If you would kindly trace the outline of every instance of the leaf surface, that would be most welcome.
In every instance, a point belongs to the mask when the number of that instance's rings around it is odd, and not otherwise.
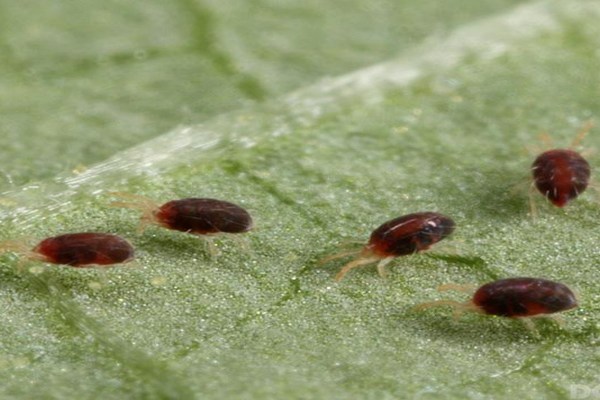
[[[30,160],[14,166],[20,181],[45,180],[5,192],[1,199],[4,238],[43,237],[67,231],[109,231],[128,237],[137,246],[137,263],[105,270],[28,266],[19,271],[15,257],[4,254],[0,293],[3,316],[0,367],[3,397],[80,398],[532,398],[565,398],[597,385],[599,326],[596,229],[599,208],[592,189],[563,210],[553,208],[537,194],[538,218],[530,218],[527,187],[531,160],[544,145],[538,133],[550,132],[556,147],[568,146],[586,121],[598,116],[599,2],[538,1],[512,7],[511,2],[488,2],[471,11],[471,20],[449,9],[447,23],[436,22],[446,34],[422,41],[429,32],[418,23],[412,40],[410,30],[390,33],[390,38],[405,37],[408,45],[384,43],[362,55],[348,55],[341,43],[369,46],[375,39],[355,29],[346,37],[316,39],[324,34],[305,21],[324,19],[335,26],[368,24],[348,5],[340,15],[317,2],[285,10],[272,5],[253,22],[267,20],[289,33],[266,43],[251,36],[250,6],[193,3],[195,13],[166,13],[162,3],[145,8],[145,27],[165,26],[172,16],[175,30],[150,41],[158,53],[199,45],[218,73],[199,83],[201,87],[223,80],[234,93],[246,93],[243,106],[228,94],[195,125],[161,102],[168,93],[159,93],[138,111],[142,127],[165,115],[169,117],[155,131],[76,159],[65,149],[65,159],[91,165],[77,175],[66,172],[50,175],[65,169],[42,155],[48,173],[36,173]],[[509,276],[538,276],[563,282],[579,292],[580,308],[565,315],[565,327],[539,319],[537,336],[516,321],[470,314],[454,321],[450,309],[413,310],[416,304],[442,298],[468,300],[466,293],[438,293],[434,288],[447,282],[479,284]],[[153,227],[137,234],[138,212],[109,207],[111,191],[142,194],[158,202],[193,196],[222,198],[245,206],[256,219],[256,229],[240,241],[231,236],[214,238],[220,255],[212,256],[201,238]],[[352,239],[364,243],[373,229],[395,216],[429,209],[452,216],[457,223],[456,233],[429,253],[399,258],[391,264],[388,279],[381,279],[372,266],[354,270],[339,284],[332,281],[345,259],[322,265],[319,260],[340,250],[337,246]],[[129,52],[148,38],[136,28],[118,44],[89,37],[90,49],[70,44],[56,51],[71,66],[57,72],[56,61],[40,62],[46,74],[75,74],[74,65],[111,43],[107,53]],[[66,112],[87,131],[81,140],[118,137],[116,125],[108,129]],[[186,16],[194,21],[209,18],[211,40],[189,45],[185,29],[202,30],[194,22],[179,24]],[[87,24],[63,20],[58,10],[36,10],[59,27],[66,24],[85,38]],[[32,97],[29,87],[14,83],[23,90],[21,101],[42,112],[59,98]],[[278,42],[283,50],[296,49],[304,64],[286,78],[287,59],[276,51]],[[178,108],[194,99],[194,86],[180,79],[182,91],[171,91]],[[112,123],[128,127],[126,112],[120,101],[107,103]],[[424,7],[410,6],[422,22],[441,20]],[[262,83],[259,97],[243,90],[247,77]],[[327,51],[339,55],[321,67],[311,59]],[[378,12],[389,29],[394,19],[382,2]],[[36,52],[23,48],[14,60],[36,60]],[[113,73],[146,65],[115,62]],[[600,145],[594,129],[584,143],[587,149]],[[300,38],[311,38],[315,48],[289,45]],[[131,96],[138,95],[141,73],[132,83]],[[148,77],[157,79],[160,68],[147,66]],[[19,146],[35,149],[26,142],[35,136],[23,134]],[[48,34],[39,34],[38,42],[55,43]],[[269,49],[274,60],[256,55]],[[184,125],[146,141],[176,124]],[[106,85],[89,79],[90,89]],[[248,70],[229,69],[240,61]],[[163,59],[167,70],[175,55]],[[103,162],[90,164],[122,148]]]

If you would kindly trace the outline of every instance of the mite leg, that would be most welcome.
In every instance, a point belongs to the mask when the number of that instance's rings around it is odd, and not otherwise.
[[[393,257],[386,257],[388,258],[381,259],[377,265],[377,270],[380,277],[385,278],[387,274],[385,267],[395,258]]]
[[[537,219],[537,207],[535,201],[535,192],[536,190],[534,182],[532,182],[529,188],[529,200],[530,212],[533,219]]]
[[[542,314],[536,316],[530,317],[531,319],[535,318],[544,319],[550,320],[556,323],[560,328],[564,328],[565,326],[565,320],[563,315],[555,314]]]
[[[521,317],[523,318],[518,318],[524,325],[527,330],[536,338],[540,338],[541,336],[534,323],[530,317]]]
[[[220,250],[215,243],[214,239],[213,237],[206,236],[201,238],[204,242],[207,250],[211,257],[214,258],[220,255],[221,251]]]
[[[450,283],[448,284],[441,285],[436,289],[439,291],[458,291],[466,293],[473,293],[477,288],[477,286],[472,284],[456,284]]]
[[[157,223],[154,213],[158,208],[160,206],[150,199],[143,196],[128,193],[116,192],[110,192],[109,195],[123,201],[114,201],[108,204],[112,207],[127,208],[141,211],[142,213],[137,229],[138,234],[142,234],[149,224]]]
[[[591,120],[586,121],[572,142],[570,148],[574,148],[580,145],[581,142],[589,132],[594,126],[594,122],[590,119]]]
[[[347,251],[334,254],[321,259],[318,262],[319,265],[325,264],[333,260],[346,257],[351,255],[355,256],[359,254],[360,250],[350,250],[352,251]]]
[[[436,301],[428,302],[417,305],[412,309],[417,310],[422,310],[434,307],[445,306],[450,306],[453,310],[453,317],[455,320],[459,318],[466,312],[474,312],[481,313],[480,308],[470,301],[466,302],[461,302],[450,300],[438,300]]]
[[[242,251],[246,253],[250,253],[251,249],[251,242],[250,242],[248,237],[244,235],[228,233],[221,234],[225,237],[232,239]]]
[[[341,281],[348,272],[352,269],[361,266],[366,265],[377,262],[382,258],[378,257],[359,257],[359,258],[345,265],[338,273],[335,277],[335,281]]]

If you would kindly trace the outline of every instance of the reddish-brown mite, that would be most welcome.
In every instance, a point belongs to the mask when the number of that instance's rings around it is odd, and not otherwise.
[[[253,223],[250,214],[238,205],[225,201],[206,198],[189,198],[170,201],[160,205],[142,196],[123,193],[113,193],[114,196],[123,198],[127,201],[111,203],[114,206],[138,209],[142,210],[141,225],[142,229],[149,222],[166,228],[198,235],[207,235],[223,233],[243,233],[252,229]]]
[[[435,244],[452,233],[455,227],[454,221],[450,218],[441,214],[433,212],[420,212],[398,217],[383,224],[373,231],[367,245],[360,251],[349,252],[327,257],[323,262],[358,253],[358,257],[343,267],[336,276],[334,280],[339,281],[352,269],[360,266],[378,262],[377,268],[380,275],[385,276],[385,266],[395,257],[412,254],[429,249],[431,245]]]
[[[84,267],[96,265],[103,266],[124,263],[130,261],[134,258],[134,250],[130,243],[118,236],[110,234],[90,232],[74,233],[61,235],[45,239],[38,243],[33,249],[29,249],[24,243],[16,242],[6,242],[0,246],[1,251],[14,251],[21,254],[28,259],[55,264],[61,264],[76,267]]]
[[[570,201],[574,199],[587,188],[591,174],[590,165],[580,154],[572,150],[566,149],[553,149],[545,152],[539,155],[532,165],[533,181],[536,188],[553,204],[558,207],[563,207]]]
[[[545,316],[577,307],[577,301],[573,292],[564,284],[544,279],[523,277],[498,280],[484,285],[475,291],[471,300],[464,302],[460,302],[449,300],[442,300],[425,303],[417,306],[417,309],[448,305],[454,308],[457,316],[466,311],[470,311],[485,314],[513,318],[522,318],[538,316]],[[472,287],[450,284],[441,286],[438,290],[449,290],[472,291]],[[522,320],[530,326],[530,321]]]
[[[558,207],[563,207],[582,193],[587,187],[590,179],[591,171],[589,163],[584,159],[580,153],[570,149],[554,149],[543,152],[536,158],[531,167],[533,178],[533,184],[541,194],[545,196],[551,203]],[[573,148],[587,133],[592,128],[593,124],[589,121],[582,129],[572,145]]]

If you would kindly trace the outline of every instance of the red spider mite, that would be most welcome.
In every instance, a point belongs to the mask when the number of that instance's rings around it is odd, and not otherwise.
[[[340,281],[353,268],[373,263],[378,262],[377,268],[380,276],[385,276],[385,266],[395,257],[412,254],[429,249],[433,245],[451,234],[456,226],[451,218],[435,212],[420,212],[399,217],[386,222],[373,231],[367,245],[359,252],[349,252],[327,257],[322,262],[358,253],[358,257],[344,266],[335,277],[335,281]]]
[[[252,229],[253,222],[249,213],[239,206],[226,201],[207,198],[190,198],[175,200],[159,205],[142,196],[124,193],[112,193],[116,196],[123,198],[129,201],[112,203],[113,206],[132,208],[142,210],[141,227],[149,223],[153,223],[166,228],[198,235],[208,235],[222,233],[234,234],[247,232]]]
[[[7,242],[1,246],[3,251],[15,251],[22,254],[29,259],[55,264],[61,264],[76,267],[84,267],[96,265],[104,266],[123,263],[130,261],[134,258],[134,250],[130,243],[121,237],[111,234],[90,232],[73,233],[56,236],[45,239],[40,242],[32,249],[28,249],[24,243],[12,242]]]
[[[591,173],[590,164],[577,152],[570,149],[554,149],[543,152],[536,158],[531,167],[533,178],[533,183],[540,193],[546,197],[551,203],[558,207],[562,208],[585,191],[588,185]],[[589,121],[583,128],[574,141],[573,145],[580,141],[587,133],[592,128],[593,124]]]
[[[455,308],[455,316],[459,315],[466,311],[470,311],[485,314],[513,318],[520,318],[542,316],[568,310],[577,307],[577,299],[573,292],[564,284],[544,279],[524,277],[497,280],[482,286],[474,292],[472,299],[466,302],[460,302],[449,300],[442,300],[425,303],[415,307],[419,309],[447,305]],[[449,290],[472,291],[471,286],[465,286],[449,284],[441,286],[438,290]]]

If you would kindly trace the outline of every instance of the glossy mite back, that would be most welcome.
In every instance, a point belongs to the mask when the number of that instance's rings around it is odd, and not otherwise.
[[[479,288],[473,296],[473,303],[487,314],[509,317],[522,317],[553,313],[568,310],[577,306],[577,299],[571,290],[563,284],[543,279],[525,277],[504,279],[489,283]]]
[[[453,232],[455,225],[451,218],[435,212],[421,212],[402,216],[386,222],[372,232],[368,244],[364,246],[356,259],[346,264],[336,275],[335,280],[340,281],[351,270],[357,267],[377,262],[377,269],[380,275],[384,277],[386,264],[396,257],[415,253],[426,250],[432,245],[445,238]],[[347,252],[327,257],[323,262],[353,254],[357,252]]]
[[[170,229],[198,234],[231,233],[241,233],[249,231],[252,227],[252,219],[249,213],[241,207],[229,202],[214,199],[202,198],[185,198],[187,199],[174,200],[164,204],[154,211],[154,215],[158,223]]]
[[[78,267],[82,267],[92,265],[107,265],[123,263],[133,259],[134,255],[134,249],[126,240],[118,236],[110,234],[86,232],[84,233],[72,233],[48,238],[40,242],[33,250],[33,252],[39,254],[43,261],[56,264],[63,264]]]
[[[590,165],[580,154],[572,150],[566,149],[557,149],[547,151],[539,155],[533,163],[532,168],[534,183],[537,189],[557,207],[563,207],[570,201],[574,199],[587,188],[591,174]]]
[[[374,253],[384,257],[406,255],[425,250],[436,243],[448,236],[454,231],[455,225],[454,221],[450,218],[441,214],[433,212],[423,212],[410,214],[393,219],[383,224],[372,232],[369,242],[368,247]]]

